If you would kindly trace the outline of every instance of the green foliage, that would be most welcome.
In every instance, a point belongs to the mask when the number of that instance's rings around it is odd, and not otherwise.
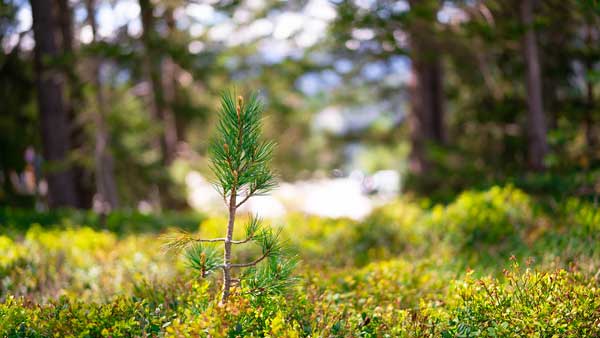
[[[40,212],[25,209],[5,208],[0,208],[0,229],[5,233],[14,233],[25,232],[33,224],[38,224],[45,228],[55,228],[62,229],[79,225],[85,225],[98,230],[103,229],[122,235],[137,233],[157,233],[174,226],[190,231],[195,230],[206,216],[196,212],[166,212],[159,214],[146,214],[135,211],[117,210],[103,216],[91,211],[63,209]]]
[[[220,253],[213,247],[204,245],[201,243],[196,243],[186,248],[184,256],[187,262],[188,267],[197,272],[200,277],[204,278],[210,273],[218,269],[222,263],[222,258]]]
[[[355,221],[347,219],[331,219],[293,215],[288,220],[289,228],[294,230],[284,231],[284,235],[289,239],[292,245],[314,264],[323,264],[323,257],[327,257],[327,264],[335,266],[364,265],[371,261],[381,259],[387,259],[402,253],[417,253],[424,247],[429,225],[421,221],[425,213],[419,206],[409,201],[401,200],[374,210],[372,214],[362,221]],[[295,235],[302,232],[301,237]]]
[[[5,298],[11,295],[36,295],[42,298],[49,298],[61,295],[77,295],[81,300],[98,299],[99,295],[106,297],[125,292],[130,292],[136,284],[146,280],[167,281],[178,272],[184,271],[182,262],[173,263],[168,257],[160,256],[161,247],[155,235],[147,234],[128,235],[119,238],[116,234],[105,231],[97,231],[87,227],[59,229],[45,229],[35,224],[17,240],[0,235],[0,298]]]
[[[224,197],[245,188],[248,195],[254,194],[258,195],[267,193],[277,185],[269,166],[273,154],[274,142],[261,140],[261,116],[263,109],[262,103],[255,94],[251,97],[248,103],[244,103],[242,98],[238,97],[236,104],[233,92],[225,92],[221,98],[220,120],[217,129],[218,136],[211,141],[209,148],[211,163],[211,168],[217,179],[217,189]]]
[[[246,246],[239,245],[234,259],[244,262],[260,256],[263,248],[275,248],[277,234],[298,249],[298,260],[268,258],[240,273],[240,284],[233,288],[228,303],[220,305],[216,298],[220,291],[209,274],[206,279],[196,278],[203,268],[223,263],[218,244],[193,242],[182,256],[170,257],[161,252],[158,234],[119,235],[86,227],[46,228],[35,226],[15,237],[0,236],[0,336],[96,336],[237,337],[531,337],[594,337],[600,335],[600,289],[596,275],[600,265],[600,252],[598,248],[598,209],[592,202],[574,198],[542,207],[539,200],[509,185],[479,192],[469,191],[448,205],[426,208],[405,199],[378,208],[362,222],[292,215],[285,221],[288,226],[276,229],[263,228],[255,217],[242,218],[246,225],[236,229],[234,238],[252,238]],[[204,219],[198,231],[187,234],[191,239],[222,232],[225,218],[216,216]],[[478,243],[465,245],[468,231],[478,232]],[[510,233],[495,230],[483,236],[480,231],[514,225]],[[528,256],[526,269],[517,265]],[[495,256],[490,261],[482,252]],[[385,234],[379,239],[372,232]],[[510,252],[516,256],[509,262]]]
[[[449,234],[451,239],[464,247],[471,247],[481,245],[501,244],[518,236],[525,228],[533,226],[534,220],[531,198],[522,191],[511,186],[503,187],[494,187],[489,190],[482,192],[471,191],[462,193],[455,201],[444,208],[437,206],[432,215],[432,222],[442,228],[439,230]]]
[[[528,268],[523,272],[516,262],[510,270],[505,270],[503,278],[499,280],[490,278],[476,280],[468,276],[463,282],[459,283],[457,289],[463,301],[452,311],[451,329],[443,333],[447,335],[467,337],[522,337],[526,336],[561,337],[594,337],[600,335],[600,291],[597,280],[588,278],[579,273],[562,270],[547,272],[534,271]]]
[[[597,204],[588,202],[575,198],[570,198],[563,204],[561,204],[561,214],[566,217],[567,227],[572,231],[581,236],[594,236],[600,234],[600,209]]]
[[[246,292],[252,297],[262,297],[265,295],[284,295],[284,291],[288,291],[297,282],[297,278],[292,275],[298,263],[296,259],[290,258],[284,259],[276,257],[277,258],[270,258],[266,263],[256,267],[251,267],[244,272],[242,288]]]
[[[35,305],[28,303],[21,299],[16,299],[11,297],[0,306],[0,334],[4,337],[54,337],[58,336],[91,337],[122,337],[151,336],[159,334],[168,319],[160,308],[150,308],[144,301],[136,302],[124,297],[118,298],[107,304],[86,303],[78,300],[63,297],[46,305]]]

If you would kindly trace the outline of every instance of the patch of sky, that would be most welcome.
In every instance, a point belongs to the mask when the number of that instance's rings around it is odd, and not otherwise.
[[[305,94],[311,96],[318,94],[322,92],[331,90],[337,86],[341,84],[341,78],[338,74],[331,70],[326,70],[321,72],[310,72],[303,75],[296,81],[296,87]]]
[[[462,9],[451,3],[446,1],[441,9],[437,12],[437,20],[441,23],[445,24],[460,23],[468,20],[468,15]]]
[[[396,1],[392,6],[392,11],[395,13],[402,13],[406,12],[410,10],[410,6],[408,2],[409,1]]]
[[[335,69],[338,73],[345,74],[350,72],[353,68],[353,62],[348,59],[338,59],[333,64]]]
[[[31,29],[32,25],[32,19],[31,8],[28,2],[22,2],[16,14],[16,18],[18,22],[17,29],[17,33],[23,32]]]
[[[371,81],[381,80],[387,73],[387,68],[384,62],[380,61],[372,62],[367,64],[362,68],[361,72],[361,76],[363,76],[366,80]]]

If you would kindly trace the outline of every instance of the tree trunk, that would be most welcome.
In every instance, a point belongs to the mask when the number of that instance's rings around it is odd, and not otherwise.
[[[235,224],[236,208],[236,196],[237,192],[234,186],[232,190],[229,203],[229,218],[226,238],[224,244],[224,251],[223,284],[222,295],[220,303],[224,305],[227,301],[230,294],[230,290],[232,281],[231,270],[231,257],[233,234]]]
[[[547,131],[546,120],[543,109],[542,98],[541,74],[537,43],[535,33],[533,29],[533,0],[521,0],[521,16],[522,22],[526,29],[523,41],[524,55],[526,69],[527,99],[528,112],[527,116],[528,146],[528,162],[531,169],[536,171],[540,171],[544,169],[544,158],[548,152],[548,146],[546,136]]]
[[[164,92],[165,104],[163,115],[165,144],[167,149],[167,163],[170,164],[175,157],[177,149],[177,144],[179,140],[174,109],[177,97],[177,76],[178,66],[170,55],[166,55],[163,60],[162,67],[163,82],[162,84]],[[173,7],[168,7],[165,11],[165,18],[167,25],[169,38],[173,38],[176,30]]]
[[[587,94],[586,103],[587,108],[585,114],[585,131],[587,147],[590,153],[596,152],[596,138],[594,132],[594,114],[595,109],[594,96],[593,88],[594,90],[594,84],[591,80],[587,80],[586,83]],[[587,69],[592,69],[591,67]]]
[[[182,72],[180,67],[174,61],[170,56],[166,60],[174,67],[167,69],[164,73],[168,83],[165,86],[165,91],[173,93],[170,99],[168,97],[167,100],[170,108],[171,108],[174,124],[168,126],[174,130],[170,133],[176,138],[177,143],[185,141],[185,137],[188,124],[188,119],[176,113],[177,106],[182,103],[181,89],[178,79]],[[178,38],[178,32],[176,26],[176,21],[173,8],[166,8],[165,17],[167,25],[169,39],[173,41]]]
[[[168,136],[174,150],[179,141],[183,141],[184,134],[181,130],[180,121],[178,121],[177,114],[175,113],[175,109],[179,100],[178,94],[180,89],[178,83],[178,77],[180,73],[179,65],[175,63],[175,62],[171,56],[167,56],[165,63],[166,65],[163,71],[165,75],[165,82],[164,84],[167,103],[169,109],[168,122],[165,126]],[[173,8],[169,7],[165,12],[165,16],[168,29],[168,35],[170,39],[176,39],[177,30],[175,17]]]
[[[72,151],[83,153],[82,149],[86,142],[86,135],[83,127],[78,121],[79,110],[75,107],[81,107],[83,104],[82,84],[77,73],[77,60],[75,52],[72,11],[68,0],[56,0],[57,5],[56,16],[60,29],[62,55],[65,61],[63,65],[63,70],[66,81],[65,91],[67,92],[64,104],[65,109],[71,129],[70,138]],[[93,186],[91,182],[92,175],[89,170],[80,164],[74,163],[73,168],[73,172],[78,199],[77,207],[86,209],[91,207],[93,195]]]
[[[443,144],[445,141],[445,130],[443,100],[443,86],[441,60],[426,60],[415,57],[412,63],[412,82],[410,86],[410,95],[411,109],[409,119],[412,148],[411,155],[411,168],[414,173],[423,173],[427,171],[428,167],[426,156],[426,145],[431,143],[436,144]]]
[[[94,157],[95,163],[95,176],[97,199],[101,206],[100,213],[105,213],[118,207],[118,196],[114,172],[114,162],[109,150],[109,134],[105,123],[106,107],[104,93],[101,81],[102,60],[99,58],[92,59],[92,76],[94,85],[96,88],[96,107],[97,111],[94,115],[94,120],[96,125]],[[97,43],[97,23],[95,17],[95,0],[88,0],[86,4],[88,15],[88,21],[92,29],[93,36],[92,41]]]
[[[444,144],[446,140],[443,83],[443,69],[439,48],[435,40],[435,16],[439,4],[434,1],[421,1],[411,0],[411,12],[419,10],[422,14],[424,9],[430,15],[415,14],[411,20],[407,31],[410,37],[412,69],[412,77],[410,85],[410,108],[409,121],[411,148],[409,170],[415,174],[425,174],[429,169],[426,151],[427,144]]]
[[[162,53],[157,49],[158,35],[155,30],[155,22],[153,14],[154,9],[150,0],[139,0],[141,12],[143,31],[142,38],[145,49],[145,62],[151,83],[153,100],[152,107],[154,117],[160,124],[162,128],[160,135],[160,146],[163,164],[168,165],[175,159],[177,140],[177,133],[174,115],[172,109],[172,105],[174,98],[174,91],[170,80],[172,76],[174,64],[169,58],[170,62],[163,62]],[[167,72],[164,77],[166,81],[163,81],[163,71]]]
[[[56,23],[52,15],[53,11],[52,2],[47,0],[30,0],[33,22],[34,37],[36,42],[35,49],[35,59],[37,98],[40,117],[43,146],[43,154],[45,158],[55,168],[51,168],[47,171],[48,189],[48,201],[50,208],[67,206],[76,207],[78,200],[72,171],[70,167],[68,156],[70,148],[70,142],[69,138],[70,130],[67,114],[64,108],[63,97],[62,79],[59,71],[48,66],[48,60],[60,56],[55,34],[58,30]]]
[[[594,82],[588,77],[586,81],[586,99],[585,126],[586,143],[587,143],[588,152],[593,156],[596,150],[597,142],[594,132],[594,126],[595,122],[594,115],[595,109],[594,86]],[[597,42],[593,40],[593,31],[594,27],[590,22],[586,28],[586,44],[588,49],[592,50]],[[586,72],[592,72],[594,68],[595,59],[586,56],[584,63],[585,65]]]

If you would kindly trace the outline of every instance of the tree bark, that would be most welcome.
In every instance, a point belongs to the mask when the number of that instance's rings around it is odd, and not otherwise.
[[[586,110],[584,119],[586,140],[588,151],[593,157],[595,150],[596,152],[597,141],[596,136],[594,133],[594,123],[595,125],[594,112],[596,111],[594,93],[594,83],[589,77],[586,81]],[[595,27],[590,22],[586,28],[586,44],[588,49],[592,50],[597,42],[593,40],[593,35],[592,31]],[[592,72],[594,69],[594,59],[587,56],[584,61],[586,72]]]
[[[443,68],[438,45],[435,40],[435,16],[439,4],[435,1],[424,1],[410,0],[411,10],[416,13],[416,9],[426,9],[429,16],[414,16],[410,22],[407,31],[410,38],[412,69],[412,79],[409,85],[410,111],[408,120],[410,130],[411,152],[409,158],[411,172],[415,174],[424,174],[429,170],[430,164],[427,158],[426,150],[427,144],[444,144],[446,140],[444,96],[443,87]]]
[[[71,129],[70,138],[72,151],[81,153],[83,148],[86,143],[86,134],[84,128],[78,121],[79,109],[83,104],[82,84],[77,73],[77,59],[75,51],[75,46],[73,28],[73,12],[68,0],[56,0],[57,7],[55,13],[60,28],[61,46],[64,63],[62,65],[65,78],[65,90],[66,92],[64,104],[65,109]],[[91,207],[94,190],[91,181],[92,173],[84,166],[76,162],[72,167],[78,199],[77,207],[86,209]]]
[[[177,84],[178,66],[170,55],[165,55],[163,63],[163,68],[162,72],[163,76],[163,86],[165,98],[164,126],[165,130],[165,137],[169,150],[169,163],[175,158],[177,145],[181,135],[179,135],[176,120],[175,107],[177,100],[177,92],[178,88]],[[168,35],[169,39],[175,39],[176,26],[173,8],[168,6],[164,14],[168,30]]]
[[[145,50],[145,62],[151,83],[153,100],[152,107],[154,118],[159,122],[162,127],[159,139],[163,165],[169,165],[175,159],[177,140],[177,133],[172,105],[174,97],[174,91],[170,81],[174,66],[172,60],[169,62],[163,62],[162,54],[158,49],[157,43],[158,39],[158,35],[155,30],[154,7],[150,0],[139,0],[141,12],[143,31],[142,38]],[[163,79],[163,71],[167,72],[165,77],[166,83]]]
[[[97,198],[101,205],[101,212],[105,213],[118,207],[118,196],[116,183],[114,175],[114,165],[113,158],[109,149],[109,135],[105,121],[106,109],[105,99],[101,78],[102,61],[99,57],[92,60],[92,76],[94,85],[96,88],[96,111],[94,115],[94,120],[96,125],[94,157],[95,163],[95,178]],[[88,21],[92,29],[93,36],[92,40],[94,43],[98,41],[97,30],[97,23],[95,17],[95,0],[88,0],[86,4],[88,15]]]
[[[47,0],[30,0],[33,22],[34,37],[36,42],[35,49],[35,59],[37,98],[41,124],[41,131],[43,143],[43,154],[46,160],[57,168],[50,168],[46,174],[48,182],[48,203],[51,208],[68,206],[76,207],[78,200],[72,171],[70,167],[68,156],[70,148],[70,142],[69,138],[70,128],[66,112],[64,108],[63,96],[62,77],[59,71],[48,65],[48,61],[59,56],[59,50],[55,35],[58,30],[57,25],[53,17],[53,9],[52,2]]]
[[[416,57],[413,58],[412,81],[410,90],[411,110],[409,119],[411,140],[413,146],[411,153],[411,167],[415,173],[423,173],[428,171],[428,162],[426,158],[426,145],[430,143],[437,144],[445,144],[445,130],[443,100],[443,85],[441,60],[437,59],[433,60],[426,60]]]
[[[528,110],[527,114],[528,160],[529,166],[532,170],[539,171],[544,170],[544,158],[548,153],[546,117],[543,110],[542,95],[541,73],[538,52],[537,40],[533,28],[533,0],[521,0],[521,16],[522,22],[526,29],[523,41],[523,48],[526,70],[527,98],[527,104]]]
[[[231,282],[232,282],[231,269],[231,257],[232,245],[233,233],[235,224],[236,208],[236,197],[237,192],[235,187],[232,189],[229,204],[229,217],[226,238],[224,244],[223,288],[222,291],[221,304],[225,304],[227,301],[230,294]]]

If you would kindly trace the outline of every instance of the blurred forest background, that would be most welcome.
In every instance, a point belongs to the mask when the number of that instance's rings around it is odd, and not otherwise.
[[[105,212],[119,208],[153,210],[188,208],[189,172],[207,175],[206,146],[217,117],[219,93],[234,86],[239,93],[258,92],[267,105],[266,137],[278,141],[275,167],[284,182],[358,176],[365,194],[378,193],[369,183],[377,173],[386,173],[383,185],[395,185],[392,189],[444,203],[464,189],[510,183],[531,193],[557,197],[574,195],[593,200],[600,194],[600,5],[597,0],[502,0],[436,1],[334,0],[282,1],[260,0],[228,1],[206,0],[2,0],[0,12],[0,204],[38,209],[72,207]]]
[[[1,0],[0,17],[0,337],[501,337],[600,337],[600,51],[600,0],[33,0]],[[232,89],[246,97],[256,92],[265,103],[264,138],[277,142],[273,165],[281,184],[271,195],[254,197],[240,207],[235,230],[221,212],[226,211],[222,198],[211,185],[207,146],[216,129],[221,93]],[[228,271],[233,267],[252,267],[234,275],[232,293],[227,306],[218,305],[220,274],[206,274],[216,268]],[[165,243],[197,242],[178,252],[165,252]],[[259,232],[249,214],[257,215],[273,225]],[[297,264],[279,259],[269,250],[297,255]],[[221,262],[217,252],[235,242],[235,251]]]

